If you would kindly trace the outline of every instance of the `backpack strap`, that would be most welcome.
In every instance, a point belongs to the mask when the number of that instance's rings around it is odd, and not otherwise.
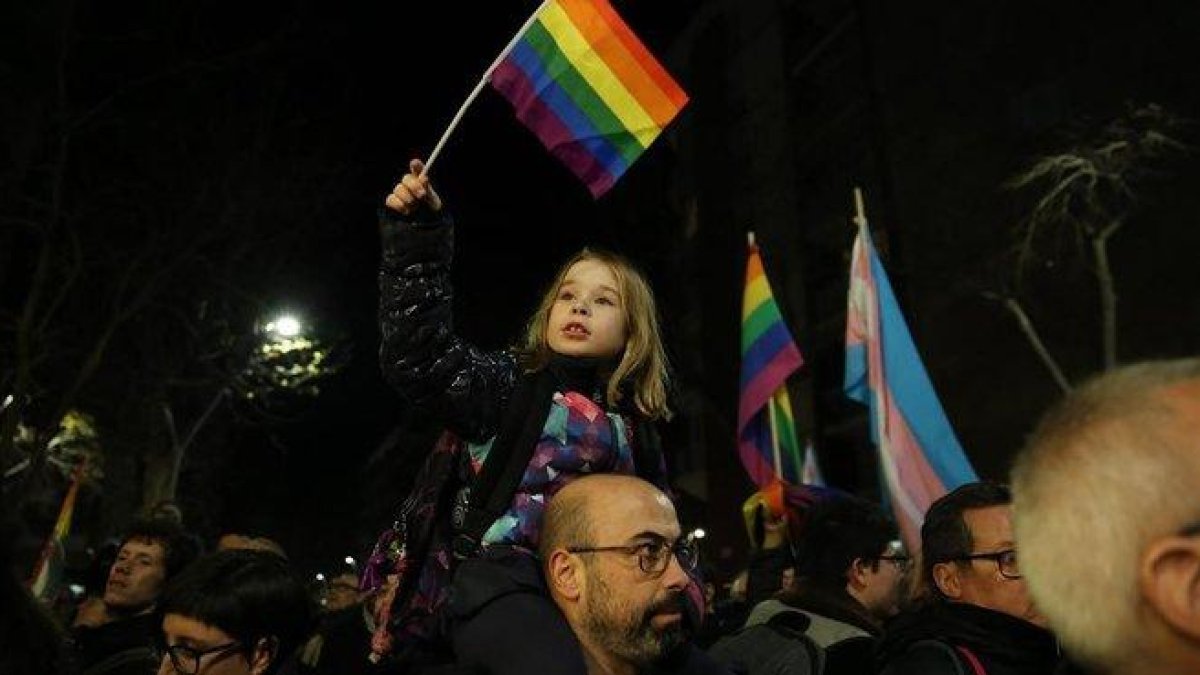
[[[912,651],[921,648],[926,648],[930,651],[940,652],[949,658],[954,665],[956,675],[973,675],[965,670],[963,662],[967,653],[974,657],[974,654],[962,647],[956,647],[936,639],[925,639],[914,642],[909,646],[908,651]],[[980,663],[975,670],[975,664],[979,662],[976,658],[972,664],[974,675],[986,675]]]
[[[955,648],[965,659],[971,667],[974,675],[986,675],[986,671],[978,657],[972,651],[966,647],[958,644]]]
[[[463,509],[462,520],[452,544],[453,553],[461,559],[475,555],[479,550],[484,535],[491,525],[507,511],[533,454],[549,413],[555,386],[555,378],[544,369],[538,372],[525,374],[517,380],[504,422],[497,435],[479,473],[464,497],[469,502],[456,504],[456,509]]]

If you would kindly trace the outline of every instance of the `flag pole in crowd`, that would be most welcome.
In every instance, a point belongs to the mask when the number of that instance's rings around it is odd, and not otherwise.
[[[29,586],[31,594],[44,602],[52,602],[57,593],[62,580],[66,542],[70,530],[78,492],[83,479],[86,462],[81,461],[72,472],[72,477],[53,530],[42,549],[30,579]]]
[[[540,139],[544,146],[579,178],[596,198],[606,193],[687,103],[689,98],[605,0],[547,0],[538,7],[487,70],[458,111],[426,162],[425,172],[429,172],[464,113],[488,82],[512,104],[516,116]]]
[[[873,246],[860,190],[854,189],[856,235],[853,248],[848,299],[844,390],[847,396],[869,407],[871,436],[877,448],[884,489],[907,546],[914,552],[919,547],[921,523],[930,504],[949,490],[978,479],[949,422],[921,360],[881,262]]]
[[[786,385],[787,378],[801,367],[803,359],[784,321],[771,289],[754,235],[751,231],[747,236],[747,262],[742,311],[740,398],[738,415],[739,453],[744,467],[754,483],[761,489],[776,480],[799,484],[802,476],[802,460],[796,438],[794,418]]]

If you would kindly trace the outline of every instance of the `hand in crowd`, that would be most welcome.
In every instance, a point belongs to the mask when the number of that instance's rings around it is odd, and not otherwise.
[[[415,212],[423,203],[436,214],[442,207],[442,202],[424,171],[424,163],[418,159],[411,159],[408,172],[385,199],[385,206],[402,215],[408,216]]]

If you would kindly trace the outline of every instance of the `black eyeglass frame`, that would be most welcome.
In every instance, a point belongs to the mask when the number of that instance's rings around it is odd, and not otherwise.
[[[877,556],[875,560],[892,562],[901,572],[906,572],[912,567],[913,561],[911,556],[895,554],[888,555]]]
[[[565,548],[569,552],[575,554],[613,552],[618,552],[637,557],[638,565],[642,572],[648,575],[656,575],[664,573],[669,566],[671,558],[664,554],[668,552],[673,556],[683,570],[689,573],[695,570],[699,560],[699,550],[693,537],[680,537],[673,544],[667,544],[666,540],[662,540],[618,546],[584,547],[575,546]],[[659,552],[656,557],[662,560],[658,569],[648,568],[652,549]]]
[[[206,656],[212,654],[228,654],[244,648],[241,642],[235,641],[201,650],[182,644],[178,644],[164,647],[164,652],[168,657],[175,672],[181,675],[197,675],[201,669],[201,660]],[[183,652],[195,665],[195,669],[190,671],[180,667],[180,658],[176,652]]]
[[[1006,550],[984,553],[976,553],[955,557],[950,560],[966,562],[977,560],[991,560],[997,564],[998,571],[1003,578],[1010,580],[1019,580],[1024,577],[1018,570],[1015,574],[1010,571],[1006,573],[1005,568],[1015,566],[1019,570],[1019,566],[1016,549],[1004,549]],[[1011,562],[1005,563],[1003,559],[1009,556]]]

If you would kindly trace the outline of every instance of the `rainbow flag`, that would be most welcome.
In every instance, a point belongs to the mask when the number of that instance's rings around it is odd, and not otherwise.
[[[29,585],[32,595],[48,603],[55,599],[62,581],[65,562],[65,550],[66,540],[69,534],[76,501],[83,474],[83,464],[80,464],[73,473],[72,480],[64,499],[53,531],[44,546],[34,569]]]
[[[766,276],[758,246],[751,241],[749,246],[742,315],[740,398],[738,415],[739,453],[743,464],[752,479],[761,489],[777,479],[794,484],[801,483],[803,462],[796,436],[794,418],[786,384],[786,378],[801,367],[803,359],[782,317]]]
[[[978,479],[951,427],[917,351],[884,270],[871,241],[870,233],[864,222],[854,244],[851,267],[846,338],[845,394],[870,407],[871,435],[878,448],[879,463],[886,495],[910,551],[918,551],[924,514],[933,501],[961,484]]]
[[[602,196],[655,139],[689,99],[605,0],[547,0],[491,74],[491,83],[514,107],[517,117],[535,133],[545,146],[587,185],[594,197]]]

